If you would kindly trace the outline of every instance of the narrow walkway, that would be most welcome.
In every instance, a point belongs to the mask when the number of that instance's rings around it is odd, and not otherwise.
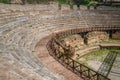
[[[71,71],[66,68],[57,61],[51,56],[50,56],[48,51],[46,47],[46,45],[48,41],[50,38],[51,37],[47,37],[43,39],[36,45],[36,49],[35,50],[40,60],[43,64],[44,65],[48,68],[54,72],[60,74],[58,75],[65,76],[63,77],[67,80],[83,80],[83,79],[79,77],[79,76],[75,74]]]

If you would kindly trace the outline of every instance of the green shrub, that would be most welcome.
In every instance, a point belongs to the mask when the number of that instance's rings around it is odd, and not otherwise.
[[[9,4],[10,2],[10,0],[0,0],[0,4],[1,3]]]
[[[95,10],[97,7],[98,2],[96,1],[90,1],[88,5],[87,6],[89,10],[90,6],[93,6]]]
[[[58,4],[63,4],[67,3],[67,0],[57,0]]]
[[[92,1],[89,3],[90,4],[88,5],[95,6],[99,3],[96,1]]]
[[[26,1],[30,4],[34,3],[34,0],[28,0]]]
[[[27,3],[32,4],[36,3],[37,4],[46,4],[51,1],[53,0],[27,0]]]
[[[111,52],[116,53],[120,53],[120,50],[110,50]]]

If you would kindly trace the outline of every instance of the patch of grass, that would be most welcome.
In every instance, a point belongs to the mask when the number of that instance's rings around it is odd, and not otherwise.
[[[93,55],[96,56],[100,56],[104,55],[110,51],[108,50],[100,50],[92,52]]]
[[[0,0],[0,3],[9,4],[11,2],[8,0]]]
[[[120,50],[111,50],[109,51],[120,53]]]
[[[88,61],[94,61],[103,62],[104,60],[104,59],[109,52],[111,50],[98,50],[91,52],[82,56],[78,61],[81,62],[81,63],[86,65],[87,66],[88,65]],[[81,60],[82,57],[82,62]]]
[[[85,61],[81,61],[77,60],[77,62],[86,66],[88,66],[88,63]]]
[[[102,41],[104,42],[109,43],[120,43],[120,40],[118,39],[110,39],[106,41]]]
[[[93,56],[94,57],[103,56],[101,55],[105,55],[110,51],[108,50],[98,50],[91,52],[82,56],[83,57],[88,58]]]
[[[117,57],[120,57],[120,50],[110,50],[111,52],[116,53],[117,53]]]
[[[93,62],[94,65],[100,65],[101,62],[102,64],[104,60],[109,52],[117,53],[115,52],[119,53],[117,55],[118,58],[120,58],[120,50],[110,49],[111,50],[105,49],[101,50],[99,50],[93,51],[89,53],[82,56],[78,59],[76,61],[82,64],[91,68],[95,69],[95,66],[90,66],[92,65],[88,63]],[[119,68],[119,64],[117,63],[113,66]],[[94,63],[95,62],[97,63]]]

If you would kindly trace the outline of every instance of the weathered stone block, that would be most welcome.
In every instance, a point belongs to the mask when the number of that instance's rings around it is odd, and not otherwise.
[[[109,39],[109,34],[106,33],[108,32],[96,31],[92,31],[94,32],[89,32],[86,36],[87,40],[87,44],[100,43],[98,42],[104,41]]]
[[[120,39],[120,31],[118,31],[116,32],[112,35],[113,40],[114,39]]]

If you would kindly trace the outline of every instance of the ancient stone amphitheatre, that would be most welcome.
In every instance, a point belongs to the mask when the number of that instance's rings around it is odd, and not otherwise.
[[[90,46],[96,43],[97,49],[98,47],[103,48],[107,48],[112,46],[116,48],[117,45],[117,49],[120,50],[119,40],[118,42],[112,41],[115,43],[107,42],[106,46],[105,44],[100,44],[101,39],[102,40],[107,40],[110,38],[114,38],[118,40],[120,39],[120,8],[106,6],[102,6],[98,7],[95,11],[94,9],[87,10],[86,7],[82,6],[80,10],[76,9],[75,5],[73,10],[70,10],[68,5],[63,5],[61,10],[58,10],[57,3],[52,3],[54,4],[44,5],[46,4],[34,5],[28,4],[24,5],[10,4],[12,5],[4,4],[0,4],[0,80],[109,80],[108,78],[96,71],[95,72],[90,70],[94,75],[88,73],[84,75],[84,72],[89,70],[89,68],[83,67],[85,66],[79,68],[84,68],[83,72],[82,70],[78,71],[77,66],[77,65],[80,66],[80,64],[73,65],[75,61],[72,61],[72,68],[71,65],[67,64],[66,60],[69,60],[64,57],[63,56],[64,59],[57,55],[57,57],[53,54],[59,52],[63,50],[54,49],[57,44],[67,48],[63,48],[67,50],[69,45],[72,46],[71,48],[75,47],[75,51],[77,51],[74,55],[79,56],[87,51],[95,48],[96,50],[96,47],[92,47]],[[59,41],[55,40],[58,39],[62,40],[61,43]],[[78,49],[83,49],[79,53]],[[119,66],[118,72],[115,73],[119,73],[120,69],[120,67]],[[113,76],[116,80],[120,79],[120,77],[117,78],[117,79]],[[120,61],[120,57],[119,59],[118,63]],[[108,76],[109,78],[114,79]],[[65,43],[62,45],[60,44]],[[53,43],[56,42],[56,44]],[[73,36],[68,36],[71,35]],[[80,35],[82,36],[77,36]],[[68,38],[65,37],[67,36]]]

